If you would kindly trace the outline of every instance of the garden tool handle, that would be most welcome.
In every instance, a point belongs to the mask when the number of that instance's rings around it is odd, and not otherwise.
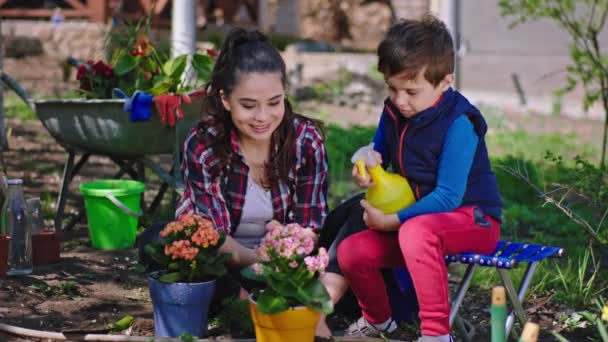
[[[128,215],[138,218],[142,216],[142,214],[141,209],[138,213],[133,211],[121,202],[113,195],[109,193],[105,195],[105,199],[106,198]]]
[[[12,90],[23,100],[30,109],[35,110],[33,104],[30,99],[30,97],[26,91],[13,79],[7,74],[4,72],[0,70],[0,79]]]

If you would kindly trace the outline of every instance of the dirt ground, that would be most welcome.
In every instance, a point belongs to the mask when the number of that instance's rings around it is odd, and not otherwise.
[[[86,224],[80,223],[71,231],[65,232],[60,263],[36,267],[32,275],[0,279],[0,322],[32,329],[53,331],[80,330],[105,330],[106,326],[128,315],[136,317],[135,323],[126,333],[133,335],[153,336],[153,317],[145,275],[136,271],[136,250],[99,251],[90,247]],[[11,150],[4,154],[10,177],[24,178],[26,196],[40,196],[48,213],[52,212],[59,189],[65,154],[62,148],[55,143],[38,121],[22,121],[8,120],[8,126],[12,128]],[[489,294],[476,292],[471,289],[465,300],[461,313],[464,318],[473,324],[477,333],[475,341],[489,341]],[[552,303],[550,297],[531,299],[526,305],[528,314],[544,328],[554,329],[560,315],[568,310]],[[71,191],[76,194],[78,183],[91,179],[109,177],[118,169],[104,158],[92,158],[91,163],[74,179]],[[559,122],[549,123],[554,127],[570,129],[575,125],[580,126],[576,129],[588,137],[596,134],[598,122]],[[513,114],[509,119],[518,127],[529,127],[542,131],[547,129],[547,119],[532,119]],[[68,212],[74,214],[80,205],[79,196],[73,194],[70,198]],[[145,200],[150,201],[160,182],[151,180]],[[579,341],[588,334],[586,330],[571,334],[572,341]],[[33,339],[22,339],[0,334],[0,340],[28,341]],[[406,341],[413,337],[411,333],[404,332],[398,337]],[[339,318],[333,326],[343,328],[345,323]],[[340,117],[336,120],[347,124],[349,119]],[[549,341],[553,339],[545,336],[540,340]],[[53,222],[48,215],[47,224]]]

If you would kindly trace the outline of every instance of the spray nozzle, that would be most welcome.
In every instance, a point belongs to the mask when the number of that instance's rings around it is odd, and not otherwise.
[[[373,159],[373,150],[374,144],[370,143],[369,145],[364,146],[360,148],[355,152],[351,158],[351,162],[356,165],[357,171],[361,177],[365,177],[367,172],[365,168],[366,160],[370,157],[367,157],[371,154]]]
[[[369,150],[367,154],[365,159],[365,163],[368,168],[371,168],[377,165],[378,163],[378,162],[372,150]]]

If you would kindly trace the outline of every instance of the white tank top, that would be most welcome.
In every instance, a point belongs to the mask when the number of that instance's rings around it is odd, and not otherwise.
[[[258,246],[265,233],[265,226],[273,217],[273,211],[271,197],[271,193],[256,183],[249,177],[248,180],[248,187],[245,196],[244,204],[240,222],[234,234],[234,239],[246,247],[253,248]]]

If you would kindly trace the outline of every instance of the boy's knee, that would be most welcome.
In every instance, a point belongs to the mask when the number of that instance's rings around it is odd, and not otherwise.
[[[428,247],[428,243],[432,238],[433,232],[425,222],[426,220],[422,215],[408,220],[400,226],[399,235],[399,242],[402,253],[406,261],[410,259],[419,257]]]

